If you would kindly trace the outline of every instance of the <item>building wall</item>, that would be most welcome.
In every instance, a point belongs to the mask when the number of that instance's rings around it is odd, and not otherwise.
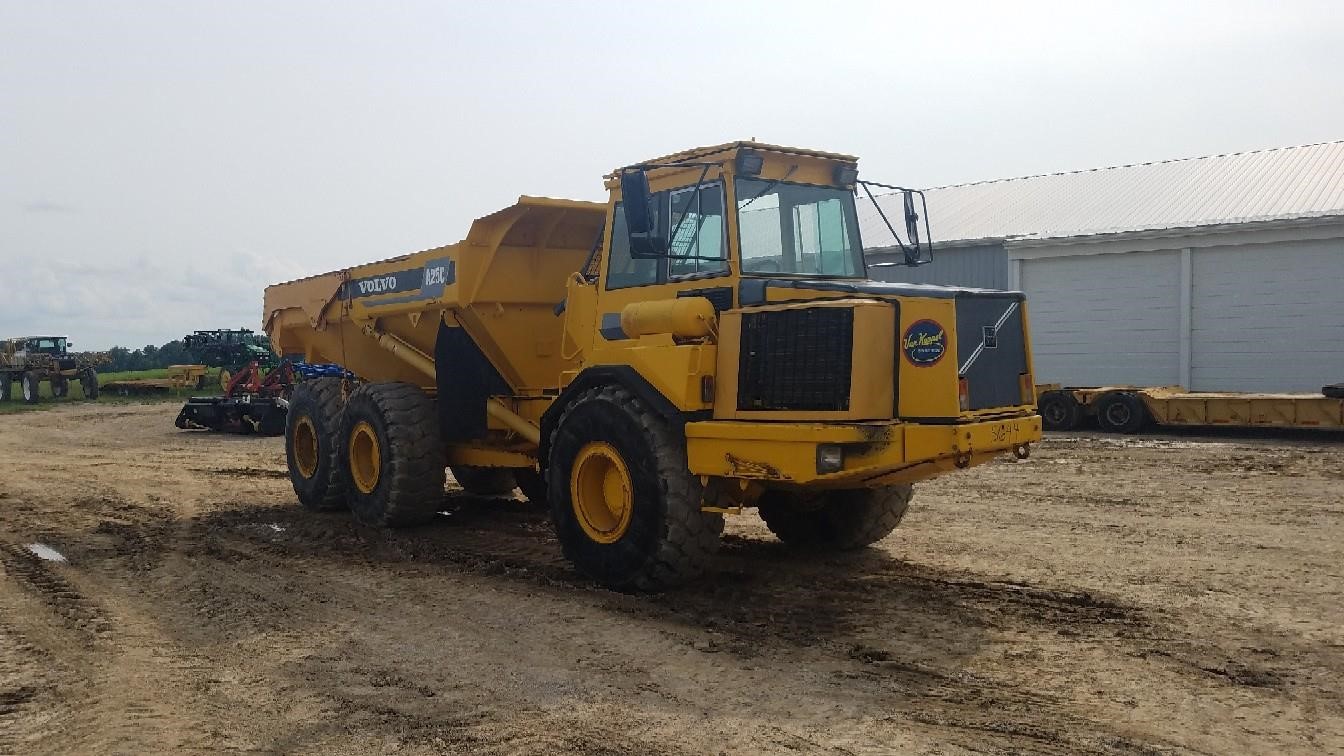
[[[1344,238],[1204,248],[1192,251],[1191,387],[1198,390],[1273,392],[1278,391],[1315,391],[1325,384],[1344,381]]]
[[[1038,381],[1080,386],[1179,384],[1198,391],[1315,392],[1324,384],[1344,381],[1344,225],[1314,222],[1263,229],[1252,228],[1147,238],[1140,234],[1122,235],[1103,241],[1008,243],[1010,272],[1026,295]]]
[[[912,268],[904,265],[899,254],[868,252],[869,277],[881,281],[921,283],[1000,289],[1010,289],[1009,263],[1002,242],[982,245],[948,248],[935,250],[932,263]],[[874,263],[897,263],[877,267]]]
[[[1180,254],[1174,250],[1129,253],[1056,257],[1022,261],[1019,285],[1026,295],[1034,358],[1034,374],[1037,382],[1080,386],[1133,385],[1156,386],[1178,384],[1180,373]]]

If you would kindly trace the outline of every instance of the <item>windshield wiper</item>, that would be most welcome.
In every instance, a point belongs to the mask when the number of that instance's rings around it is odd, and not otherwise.
[[[796,164],[791,166],[781,178],[771,181],[754,196],[744,204],[739,204],[737,208],[739,212],[747,207],[777,185],[791,176],[798,166]]]

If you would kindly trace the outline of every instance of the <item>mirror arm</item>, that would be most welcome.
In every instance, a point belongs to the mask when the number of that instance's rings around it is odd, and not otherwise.
[[[915,266],[931,262],[933,258],[932,237],[928,221],[927,200],[925,193],[921,190],[909,189],[902,187],[860,180],[857,184],[862,185],[868,197],[900,248],[906,260],[906,265]],[[919,196],[920,200],[925,231],[925,238],[922,244],[915,240],[912,246],[907,246],[897,233],[871,191],[870,186],[874,186]],[[920,255],[921,247],[929,252],[929,256],[927,260],[922,259]],[[877,264],[882,267],[887,264]]]
[[[907,247],[893,227],[890,221],[873,194],[869,188],[870,182],[862,181],[857,182],[863,187],[865,192],[884,223],[892,235],[898,246],[907,259],[909,259],[909,252]],[[895,188],[879,184],[873,183],[871,185],[887,188]]]

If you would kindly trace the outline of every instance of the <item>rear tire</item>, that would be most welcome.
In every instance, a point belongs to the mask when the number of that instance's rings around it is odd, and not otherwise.
[[[69,382],[64,376],[58,376],[50,379],[51,394],[55,398],[63,398],[67,396],[69,392]]]
[[[331,511],[344,508],[346,504],[339,440],[341,414],[343,406],[341,381],[333,377],[301,382],[294,390],[286,416],[284,429],[286,454],[291,483],[302,507],[316,511]]]
[[[40,378],[36,372],[29,371],[23,374],[21,380],[21,389],[23,398],[26,403],[31,404],[37,403],[40,399]]]
[[[357,521],[370,526],[401,527],[421,524],[430,520],[442,505],[446,480],[445,450],[433,401],[419,387],[404,383],[367,383],[352,392],[343,412],[341,427],[342,470],[347,502]]]
[[[546,480],[552,518],[565,557],[584,573],[610,588],[654,591],[682,583],[700,574],[718,547],[723,526],[722,515],[701,511],[703,493],[698,477],[688,472],[684,438],[628,391],[616,386],[590,389],[567,407],[552,434]]]
[[[13,384],[12,380],[9,374],[0,374],[0,401],[8,401],[12,398]]]
[[[96,400],[99,396],[100,390],[97,373],[93,368],[87,368],[80,376],[81,389],[82,389],[84,396],[87,400]]]
[[[1098,425],[1104,431],[1127,434],[1137,433],[1147,421],[1147,410],[1143,401],[1135,394],[1128,392],[1111,392],[1100,398],[1097,402],[1096,416]]]
[[[851,550],[864,547],[883,539],[898,526],[908,509],[913,492],[912,486],[906,484],[879,488],[828,491],[806,496],[792,491],[772,490],[764,493],[758,503],[758,511],[768,528],[782,541],[791,546],[836,550]]]
[[[517,486],[512,469],[458,465],[449,468],[458,484],[468,493],[479,496],[509,496]]]
[[[1078,427],[1082,414],[1082,408],[1072,395],[1063,392],[1051,391],[1043,394],[1040,398],[1038,404],[1038,410],[1045,430],[1060,431],[1074,430]]]

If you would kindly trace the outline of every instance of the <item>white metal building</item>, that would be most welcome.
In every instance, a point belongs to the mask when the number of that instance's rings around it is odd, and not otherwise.
[[[880,279],[1020,289],[1027,294],[1037,381],[1079,386],[1179,384],[1200,391],[1315,391],[1325,384],[1344,381],[1344,141],[1329,143],[943,187],[927,191],[931,229],[936,240],[934,264],[918,267],[874,267],[869,273]],[[900,259],[880,243],[891,236],[871,207],[860,215],[871,263]],[[900,196],[879,197],[889,218],[901,218]]]

